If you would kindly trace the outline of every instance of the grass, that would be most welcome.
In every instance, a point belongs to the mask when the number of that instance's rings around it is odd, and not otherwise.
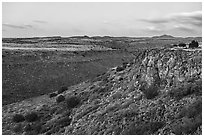
[[[172,129],[173,133],[180,135],[181,134],[192,134],[196,131],[198,127],[202,125],[202,100],[201,98],[197,100],[188,106],[183,108],[179,114],[179,117],[176,118],[180,118],[182,119],[182,123],[176,124],[173,126],[172,125]]]
[[[138,124],[131,124],[127,129],[127,130],[123,131],[125,132],[121,134],[126,135],[141,135],[154,134],[158,129],[162,128],[165,124],[165,122],[151,122],[147,123],[144,123],[136,125]]]
[[[120,65],[125,61],[129,60],[133,58],[133,56],[125,52],[119,51],[108,51],[104,52],[100,51],[96,52],[92,51],[88,52],[77,52],[77,54],[70,52],[65,52],[61,51],[57,52],[47,51],[13,51],[3,50],[1,55],[4,55],[2,65],[2,89],[3,105],[4,105],[20,101],[24,99],[41,95],[51,93],[58,90],[59,88],[64,86],[67,87],[71,86],[86,80],[95,78],[99,74],[106,72],[109,68]],[[83,54],[86,53],[86,57],[82,57],[81,54]]]
[[[194,83],[186,83],[182,84],[179,86],[175,88],[174,88],[170,91],[169,91],[168,95],[169,93],[170,97],[172,97],[176,99],[180,99],[186,96],[193,94],[202,94],[202,83],[199,81],[198,81]]]

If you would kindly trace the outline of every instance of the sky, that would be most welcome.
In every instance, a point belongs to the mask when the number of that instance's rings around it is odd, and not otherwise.
[[[143,2],[111,2],[104,3],[78,2],[76,3],[66,2],[4,2],[2,4],[2,37],[25,37],[48,36],[65,36],[65,37],[81,35],[96,36],[127,36],[134,37],[151,36],[167,34],[169,35],[186,37],[189,36],[202,36],[202,2],[166,2],[162,3],[154,2],[153,3],[147,2],[141,3]]]

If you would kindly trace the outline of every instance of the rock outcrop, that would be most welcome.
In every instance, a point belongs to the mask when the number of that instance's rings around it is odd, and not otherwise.
[[[150,50],[138,51],[134,53],[136,56],[134,61],[124,65],[111,69],[106,73],[93,79],[71,87],[67,90],[63,92],[64,96],[69,97],[73,96],[80,100],[76,107],[71,108],[67,106],[66,101],[58,103],[55,102],[55,97],[51,98],[45,96],[30,100],[3,106],[3,134],[56,134],[79,135],[104,134],[108,135],[151,134],[169,135],[172,134],[202,134],[202,55],[201,51],[192,51],[161,49],[152,49]],[[34,109],[38,114],[40,118],[37,122],[31,124],[31,130],[21,130],[18,132],[12,129],[17,125],[10,120],[15,113],[25,113]],[[27,123],[25,121],[21,123],[22,129]],[[36,132],[35,128],[36,124],[41,124]]]

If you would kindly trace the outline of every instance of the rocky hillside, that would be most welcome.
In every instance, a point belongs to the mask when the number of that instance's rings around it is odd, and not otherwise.
[[[202,55],[201,51],[190,51],[162,49],[153,49],[151,50],[137,51],[134,53],[136,57],[134,62],[124,64],[120,66],[111,69],[106,73],[93,79],[71,87],[59,90],[55,93],[26,100],[21,102],[3,106],[2,115],[2,130],[3,134],[64,134],[73,135],[78,134],[82,135],[87,134],[129,135],[150,134],[159,134],[163,135],[178,134],[202,134],[202,62]]]

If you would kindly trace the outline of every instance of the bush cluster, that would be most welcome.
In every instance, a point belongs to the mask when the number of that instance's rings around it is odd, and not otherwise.
[[[72,96],[67,98],[66,99],[67,107],[70,108],[74,108],[75,107],[80,103],[80,99],[76,96]]]
[[[37,113],[36,112],[32,112],[25,115],[25,120],[29,122],[33,122],[38,120],[38,118],[39,118]]]
[[[25,121],[25,119],[23,115],[21,114],[16,114],[13,116],[13,120],[12,118],[13,122],[15,122],[16,123]]]
[[[157,86],[153,85],[149,86],[148,88],[144,89],[142,90],[144,91],[142,91],[147,99],[152,99],[159,95],[158,88]]]
[[[184,107],[181,111],[178,118],[182,118],[182,123],[174,125],[172,128],[173,133],[178,134],[192,134],[196,131],[198,127],[202,125],[202,99],[198,99],[198,100],[194,102],[190,105],[188,107]]]
[[[65,100],[65,97],[62,95],[58,95],[56,99],[56,102],[59,103]]]
[[[182,84],[181,86],[174,88],[171,90],[169,92],[170,97],[177,98],[175,99],[180,99],[188,95],[195,94],[193,93],[198,93],[202,91],[202,85],[201,85],[197,83],[189,83],[185,84]]]
[[[130,125],[127,129],[128,130],[126,130],[121,134],[126,135],[142,135],[153,134],[165,125],[165,122],[152,122],[148,123],[144,123],[139,125],[133,124]]]
[[[199,45],[197,41],[193,40],[194,41],[191,41],[190,45],[189,43],[189,48],[197,48]]]
[[[119,66],[116,68],[116,72],[119,72],[124,70],[126,68],[123,66]]]

